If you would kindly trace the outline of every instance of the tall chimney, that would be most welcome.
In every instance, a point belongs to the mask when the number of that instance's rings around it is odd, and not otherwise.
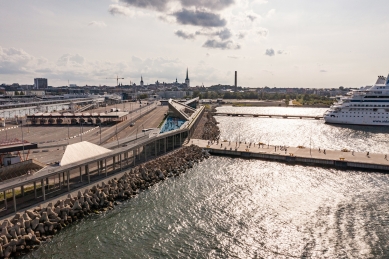
[[[235,92],[237,92],[237,71],[235,71]]]

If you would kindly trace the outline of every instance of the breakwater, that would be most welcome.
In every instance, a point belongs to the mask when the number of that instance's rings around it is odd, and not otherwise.
[[[197,163],[208,157],[208,153],[196,146],[192,145],[187,147],[184,147],[169,154],[152,161],[142,164],[131,169],[118,179],[114,179],[100,185],[95,185],[83,192],[80,191],[75,197],[70,195],[64,200],[59,200],[55,203],[49,203],[46,208],[38,207],[32,210],[28,210],[23,213],[18,213],[10,220],[6,219],[0,223],[1,227],[0,242],[0,258],[8,258],[25,254],[38,247],[41,243],[53,237],[56,233],[72,223],[82,219],[89,214],[113,209],[115,204],[119,201],[123,201],[129,199],[140,192],[169,177],[177,176],[183,173]]]
[[[212,114],[213,111],[209,111],[206,113],[204,113],[192,137],[196,139],[196,138],[213,141],[217,141],[219,138],[220,134],[220,130],[218,126],[217,127],[217,122],[213,115]]]

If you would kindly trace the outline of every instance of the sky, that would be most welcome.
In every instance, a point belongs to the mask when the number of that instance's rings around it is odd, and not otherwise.
[[[238,85],[245,87],[307,87],[311,88],[356,87],[375,83],[378,75],[387,75],[389,71],[389,15],[389,0],[333,0],[323,1],[301,0],[101,0],[66,1],[54,0],[18,0],[14,1],[0,1],[0,83],[32,84],[35,77],[48,78],[49,85],[60,86],[69,84],[86,85],[116,85],[116,76],[123,78],[119,81],[124,84],[139,83],[141,75],[146,84],[158,82],[184,82],[187,67],[192,86],[223,84],[234,85],[234,71],[238,71]]]

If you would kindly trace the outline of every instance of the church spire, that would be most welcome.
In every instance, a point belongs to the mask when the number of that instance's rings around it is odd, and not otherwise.
[[[190,81],[188,75],[188,67],[187,69],[185,83],[187,87],[190,87]]]

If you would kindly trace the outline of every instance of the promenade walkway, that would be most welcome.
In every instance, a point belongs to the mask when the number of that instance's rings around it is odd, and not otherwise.
[[[359,168],[383,170],[389,172],[389,158],[385,154],[371,153],[368,154],[364,152],[343,152],[340,150],[325,150],[311,149],[308,147],[301,148],[297,147],[287,147],[286,151],[274,146],[260,145],[252,143],[251,145],[243,143],[237,145],[236,142],[221,142],[208,145],[208,140],[191,139],[189,144],[194,144],[207,150],[212,154],[235,156],[250,158],[258,158],[271,159],[289,162],[295,162],[311,164],[324,165],[349,168]]]

